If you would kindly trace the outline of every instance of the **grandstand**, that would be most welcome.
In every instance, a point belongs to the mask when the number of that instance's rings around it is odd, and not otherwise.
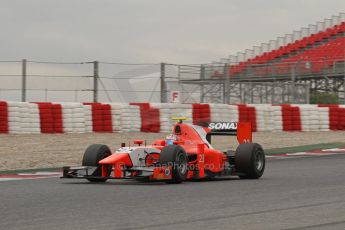
[[[345,12],[338,15],[288,34],[255,47],[225,58],[222,58],[220,62],[214,62],[208,65],[201,66],[198,78],[188,76],[181,79],[180,84],[189,90],[194,87],[194,95],[200,93],[200,102],[247,103],[309,103],[309,92],[335,92],[344,103],[345,65]]]
[[[287,44],[283,45],[276,49],[251,58],[232,66],[230,74],[234,76],[237,76],[251,68],[255,68],[255,74],[260,76],[270,74],[275,70],[275,75],[283,75],[289,73],[289,66],[293,63],[298,63],[298,70],[302,73],[319,73],[326,69],[334,66],[338,62],[343,62],[345,53],[345,21],[319,32]],[[271,63],[270,68],[260,68],[260,65],[266,65]]]

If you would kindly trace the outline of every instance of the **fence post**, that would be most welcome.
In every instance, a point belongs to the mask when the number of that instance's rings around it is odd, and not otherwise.
[[[74,94],[74,101],[77,102],[78,102],[78,93],[77,89],[75,89]]]
[[[205,67],[206,66],[202,65],[200,67],[200,79],[203,80],[205,79]],[[204,103],[204,85],[202,81],[201,86],[200,101],[200,103]]]
[[[26,59],[22,59],[22,83],[21,96],[22,102],[25,102],[26,100],[26,79],[27,73],[26,69],[27,61]]]
[[[310,91],[311,85],[309,84],[311,84],[309,80],[306,84],[306,104],[310,104]]]
[[[296,73],[296,63],[292,65],[291,68],[291,87],[290,85],[291,89],[291,102],[290,99],[288,96],[289,102],[290,103],[295,103],[295,89]]]
[[[274,104],[275,102],[275,97],[274,99],[275,95],[275,82],[273,82],[275,81],[271,82],[271,104]]]
[[[161,103],[167,103],[167,89],[165,79],[166,75],[165,77],[165,65],[166,65],[165,63],[161,63],[160,68],[160,77],[161,92],[160,99]]]
[[[345,104],[345,67],[344,70],[344,78],[343,82],[344,80],[343,87],[343,94],[344,92],[343,96],[344,94],[344,99],[343,103]],[[344,67],[345,65],[345,60],[344,62]]]
[[[45,88],[45,102],[47,102],[48,98],[48,90],[49,89]]]
[[[343,102],[345,105],[345,59],[341,60],[343,61],[343,74],[344,76],[343,81],[344,79],[343,86],[343,93],[344,99],[343,97]],[[343,18],[343,17],[345,14],[343,13],[341,13],[339,17],[339,18]],[[343,53],[345,56],[345,49],[343,49]],[[342,37],[345,38],[345,34],[344,32]]]
[[[242,105],[243,101],[243,95],[242,84],[243,83],[239,82],[239,87],[241,88],[239,88],[240,102]]]
[[[224,104],[229,104],[230,102],[230,67],[228,63],[225,63],[224,68],[225,85],[225,91],[224,100]]]
[[[93,98],[93,102],[98,102],[98,84],[99,72],[99,68],[97,67],[99,67],[98,63],[99,65],[98,61],[94,61],[93,64],[94,64],[94,68],[93,83],[93,93],[94,91]]]

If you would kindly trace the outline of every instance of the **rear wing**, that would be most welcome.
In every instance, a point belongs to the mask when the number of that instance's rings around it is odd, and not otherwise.
[[[231,136],[237,136],[237,139],[240,144],[248,142],[252,142],[252,130],[251,123],[249,122],[209,122],[207,128],[207,137],[206,135],[207,140],[211,143],[211,136],[217,135],[221,135],[226,136],[226,135]]]

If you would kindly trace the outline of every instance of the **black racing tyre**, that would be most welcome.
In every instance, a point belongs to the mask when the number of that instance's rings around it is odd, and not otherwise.
[[[263,174],[265,167],[265,154],[260,144],[254,143],[245,143],[239,145],[236,150],[235,157],[235,163],[236,169],[239,174],[240,179],[256,179],[260,178]]]
[[[160,157],[159,162],[162,166],[172,166],[172,180],[166,182],[169,183],[173,183],[175,184],[180,183],[186,179],[188,171],[188,157],[185,151],[181,146],[177,145],[171,145],[164,147],[160,153]]]
[[[111,155],[111,151],[108,146],[100,144],[91,144],[86,150],[83,157],[82,164],[84,166],[97,166],[96,170],[93,172],[92,176],[101,176],[102,174],[101,170],[101,166],[97,163],[101,160]],[[87,178],[88,181],[93,182],[104,182],[108,179],[100,178]],[[111,172],[111,167],[109,167],[108,170],[108,175],[106,176],[109,176]]]

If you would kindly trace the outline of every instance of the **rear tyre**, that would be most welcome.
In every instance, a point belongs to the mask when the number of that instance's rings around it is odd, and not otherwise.
[[[97,167],[95,171],[93,172],[92,176],[102,176],[102,173],[101,166],[97,163],[101,160],[111,155],[111,151],[108,146],[100,144],[91,144],[86,150],[83,157],[82,164],[84,166],[90,166]],[[88,181],[93,182],[104,182],[108,179],[102,178],[87,178]],[[107,171],[108,171],[108,175],[106,176],[109,176],[111,172],[111,167],[109,167]]]
[[[168,181],[166,182],[176,184],[180,183],[186,179],[188,171],[188,157],[185,151],[181,146],[177,145],[171,145],[164,147],[160,153],[160,157],[159,162],[162,166],[172,166],[172,180]]]
[[[256,143],[246,143],[239,145],[237,149],[236,148],[235,159],[235,163],[236,169],[239,174],[240,179],[256,179],[260,178],[263,174],[265,167],[265,155],[261,145],[260,145]]]

